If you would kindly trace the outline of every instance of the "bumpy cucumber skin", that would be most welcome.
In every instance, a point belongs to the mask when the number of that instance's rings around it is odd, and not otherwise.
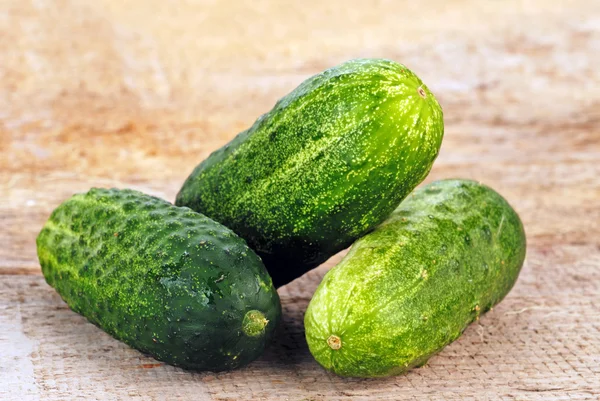
[[[116,338],[167,363],[190,369],[218,371],[231,369],[245,365],[260,356],[280,318],[280,300],[260,259],[235,233],[218,223],[187,208],[176,207],[165,201],[131,190],[93,189],[85,194],[77,194],[63,203],[54,211],[37,238],[38,255],[46,281],[58,292],[71,308]],[[260,311],[268,321],[262,331],[253,330],[248,336],[243,329],[244,318],[249,311]],[[254,312],[249,317],[261,316]]]
[[[439,151],[443,135],[443,117],[441,108],[433,95],[418,77],[405,67],[392,61],[379,59],[360,59],[347,62],[310,78],[278,102],[270,112],[260,117],[251,128],[243,132],[196,167],[178,194],[176,204],[189,207],[222,223],[247,240],[249,245],[262,257],[276,287],[287,283],[328,259],[382,222],[394,209],[427,175]]]
[[[311,353],[322,366],[342,376],[371,377],[396,375],[423,364],[434,354],[459,337],[468,325],[504,298],[516,281],[525,257],[526,239],[521,221],[510,205],[495,191],[476,182],[463,180],[446,180],[433,183],[417,190],[404,201],[381,226],[355,243],[345,258],[325,276],[309,304],[305,317],[306,337]],[[336,350],[327,343],[331,336],[338,337],[342,345]]]

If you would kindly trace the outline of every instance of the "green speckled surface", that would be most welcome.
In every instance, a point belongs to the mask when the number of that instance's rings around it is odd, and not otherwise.
[[[405,196],[426,177],[439,151],[443,135],[443,118],[441,108],[433,95],[418,77],[402,65],[389,60],[375,59],[357,59],[342,64],[310,78],[278,102],[270,112],[260,117],[251,128],[241,133],[228,144],[216,151],[193,171],[178,194],[176,203],[196,210],[226,225],[248,241],[249,245],[262,257],[275,285],[283,285],[323,262],[383,221]]]
[[[242,239],[223,226],[189,209],[176,207],[165,201],[131,190],[93,189],[85,194],[77,194],[63,203],[54,211],[37,238],[38,255],[44,276],[73,310],[81,314],[113,336],[140,350],[151,354],[157,359],[186,368],[217,371],[243,366],[261,355],[280,318],[279,298],[261,261]]]
[[[311,352],[320,364],[340,375],[364,377],[394,375],[425,363],[429,357],[460,336],[468,325],[504,298],[516,281],[525,257],[526,241],[522,223],[512,207],[495,191],[474,181],[458,180],[436,181],[417,190],[406,199],[380,227],[355,243],[345,258],[325,276],[309,305],[305,317],[306,338]]]

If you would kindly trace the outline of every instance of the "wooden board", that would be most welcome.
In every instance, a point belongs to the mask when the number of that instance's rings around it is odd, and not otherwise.
[[[4,0],[0,8],[0,399],[21,401],[91,399],[180,400],[473,400],[477,399],[538,400],[600,399],[600,67],[600,2],[587,0],[555,1],[518,1],[434,0],[427,2],[389,1],[215,1],[103,0]],[[399,60],[418,73],[440,100],[445,112],[446,135],[440,157],[427,181],[448,177],[474,178],[494,187],[508,199],[522,216],[529,240],[527,261],[516,287],[505,300],[425,366],[400,377],[378,380],[343,379],[322,370],[308,352],[302,329],[302,315],[321,277],[339,256],[280,290],[285,318],[274,343],[262,358],[242,370],[226,373],[192,373],[164,365],[125,346],[69,310],[41,277],[35,251],[35,237],[51,210],[70,195],[93,186],[130,187],[172,200],[190,170],[212,151],[222,145],[308,76],[353,57],[377,57]]]

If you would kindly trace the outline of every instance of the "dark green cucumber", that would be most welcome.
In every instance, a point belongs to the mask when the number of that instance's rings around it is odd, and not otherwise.
[[[58,292],[71,308],[116,338],[167,363],[191,369],[216,371],[227,370],[245,365],[261,355],[280,317],[280,304],[278,296],[260,259],[235,233],[218,223],[187,208],[176,207],[163,200],[130,190],[91,189],[87,194],[78,194],[63,203],[54,211],[37,238],[38,255],[46,281]]]
[[[442,110],[433,95],[418,77],[402,65],[389,60],[361,59],[347,62],[310,78],[278,102],[272,110],[258,119],[255,124],[201,163],[190,175],[177,196],[176,204],[189,207],[222,223],[247,240],[249,245],[262,257],[276,287],[291,281],[346,247],[383,221],[394,209],[427,175],[438,153],[443,135],[443,121]]]
[[[525,257],[526,239],[521,221],[510,205],[494,190],[473,181],[446,180],[429,184],[410,195],[389,218],[373,232],[357,241],[343,260],[327,273],[310,303],[305,316],[306,337],[311,353],[322,366],[342,376],[369,377],[394,375],[423,364],[434,354],[459,337],[468,325],[503,299],[514,285]]]

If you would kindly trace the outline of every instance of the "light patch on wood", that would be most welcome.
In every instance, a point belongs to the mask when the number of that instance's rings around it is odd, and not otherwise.
[[[19,401],[35,401],[39,400],[39,393],[34,373],[33,354],[36,350],[36,342],[31,340],[25,335],[21,322],[22,318],[21,311],[21,305],[17,304],[12,304],[0,303],[0,399],[6,400],[18,395]]]

